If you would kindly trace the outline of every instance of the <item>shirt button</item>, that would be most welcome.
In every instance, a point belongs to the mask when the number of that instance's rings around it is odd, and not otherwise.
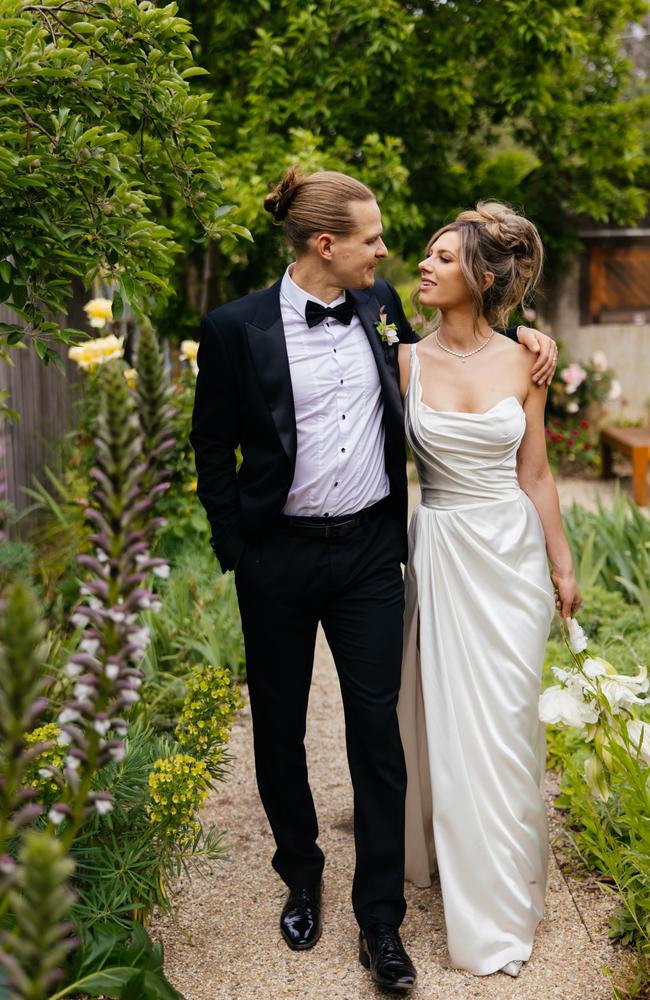
[[[341,450],[341,452],[345,452],[346,451],[345,447],[342,447]]]
[[[342,415],[342,420],[345,420],[346,418],[346,416],[344,415]]]
[[[333,353],[337,353],[337,352],[336,348],[333,348]]]
[[[338,481],[334,483],[334,486],[337,487],[339,485]]]
[[[340,379],[340,383],[341,385],[344,384],[344,380],[342,379]]]

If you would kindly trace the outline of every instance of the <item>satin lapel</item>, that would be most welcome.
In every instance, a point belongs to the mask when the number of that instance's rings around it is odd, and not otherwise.
[[[365,331],[373,353],[379,374],[385,406],[391,409],[397,418],[401,421],[403,417],[403,409],[400,394],[394,347],[385,348],[374,324],[379,318],[380,303],[374,295],[369,296],[352,290],[351,294],[354,300],[357,313]]]
[[[267,298],[261,298],[255,321],[246,323],[246,331],[250,350],[263,394],[269,407],[281,443],[293,468],[296,459],[297,441],[295,411],[288,358],[279,301],[279,282],[266,292]]]

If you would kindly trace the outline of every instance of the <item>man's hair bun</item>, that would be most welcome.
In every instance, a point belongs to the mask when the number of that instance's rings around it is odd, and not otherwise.
[[[264,200],[264,208],[272,215],[276,222],[282,222],[286,218],[291,203],[303,180],[302,176],[298,167],[293,165],[286,173],[270,194]]]

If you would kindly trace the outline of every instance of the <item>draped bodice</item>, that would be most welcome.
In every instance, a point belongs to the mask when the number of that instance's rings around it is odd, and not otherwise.
[[[422,397],[419,361],[415,344],[411,346],[409,382],[405,402],[406,435],[416,464],[422,491],[422,504],[426,507],[441,509],[464,508],[519,498],[521,492],[516,477],[516,455],[526,428],[525,413],[516,396],[507,396],[483,413],[435,410],[426,404]]]

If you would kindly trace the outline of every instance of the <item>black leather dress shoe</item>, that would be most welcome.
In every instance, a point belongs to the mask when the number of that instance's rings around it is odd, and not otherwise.
[[[322,932],[321,913],[321,883],[315,886],[292,889],[289,893],[280,917],[280,926],[283,937],[290,948],[296,950],[305,950],[314,946],[320,938]]]
[[[413,988],[416,981],[416,971],[412,962],[404,948],[396,928],[387,924],[378,923],[361,930],[359,941],[359,958],[362,965],[369,970],[375,983],[382,987],[405,992]]]

